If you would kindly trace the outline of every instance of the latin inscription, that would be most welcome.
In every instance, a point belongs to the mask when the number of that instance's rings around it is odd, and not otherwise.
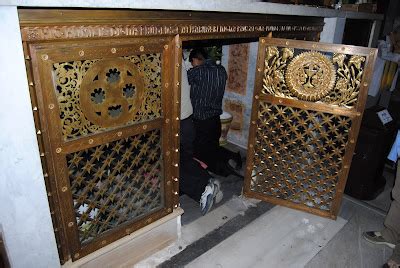
[[[135,36],[160,36],[182,34],[212,34],[235,33],[269,32],[272,31],[302,31],[306,32],[313,31],[322,31],[322,26],[281,25],[200,25],[195,25],[103,25],[81,26],[55,26],[51,27],[47,26],[41,27],[25,27],[21,28],[23,40],[29,41],[36,40],[67,39],[87,38],[106,37]]]

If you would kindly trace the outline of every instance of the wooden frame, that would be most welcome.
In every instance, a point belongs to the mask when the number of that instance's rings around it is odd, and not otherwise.
[[[174,143],[170,138],[173,134],[170,125],[177,125],[176,112],[172,110],[172,103],[176,98],[174,92],[167,86],[173,84],[173,76],[170,72],[176,64],[173,57],[174,50],[169,46],[173,39],[167,38],[154,40],[148,39],[118,40],[102,43],[98,46],[92,41],[57,44],[34,43],[29,46],[33,67],[33,78],[29,81],[34,81],[35,90],[38,100],[37,108],[41,122],[40,134],[44,137],[40,152],[46,156],[46,176],[53,178],[48,195],[52,197],[54,203],[61,207],[61,210],[52,210],[58,214],[58,225],[55,229],[63,231],[60,240],[69,245],[73,260],[80,258],[95,250],[108,244],[172,212],[173,208],[173,197],[177,203],[172,190],[171,178],[178,176],[173,166],[173,159],[169,153],[175,150]],[[74,226],[75,218],[70,198],[71,194],[66,166],[66,154],[116,140],[124,138],[155,129],[162,129],[162,143],[164,163],[164,183],[165,187],[164,208],[142,219],[120,227],[113,231],[105,234],[86,245],[81,245],[77,239],[77,230]],[[51,70],[53,62],[80,60],[95,57],[116,57],[134,53],[145,53],[162,52],[163,64],[162,74],[163,114],[162,118],[147,122],[143,122],[129,126],[119,128],[69,141],[63,141],[60,131],[58,102],[55,98],[53,81],[51,75]],[[79,56],[79,51],[86,51],[84,56]],[[145,51],[142,50],[142,44],[146,44]],[[117,50],[115,52],[111,51],[111,47]]]
[[[372,74],[374,64],[377,54],[377,50],[368,48],[333,44],[316,43],[303,41],[271,38],[261,38],[259,43],[255,87],[254,92],[248,148],[247,163],[244,188],[244,194],[249,197],[257,198],[268,202],[302,210],[322,216],[335,219],[339,210],[356,142],[366,101],[370,81]],[[352,126],[349,135],[349,139],[343,160],[343,168],[340,173],[335,196],[329,211],[324,211],[301,204],[297,204],[290,201],[277,198],[252,191],[250,187],[255,152],[254,151],[257,130],[258,108],[261,101],[275,105],[277,104],[285,106],[316,111],[325,112],[330,114],[343,115],[352,119]],[[344,53],[347,55],[358,55],[366,57],[366,61],[364,67],[364,73],[361,80],[360,91],[356,105],[351,108],[345,108],[322,103],[316,103],[312,102],[266,95],[261,92],[263,87],[263,78],[262,76],[265,65],[266,50],[267,46],[271,46],[293,48],[299,48],[305,50],[320,51],[336,53]]]

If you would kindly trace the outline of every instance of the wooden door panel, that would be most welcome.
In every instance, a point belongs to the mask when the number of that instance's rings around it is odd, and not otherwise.
[[[369,83],[376,55],[376,49],[301,41],[267,38],[260,38],[259,49],[248,150],[248,158],[244,189],[245,196],[260,198],[266,201],[306,211],[326,217],[336,218],[339,208],[357,138],[368,90]]]
[[[178,206],[177,195],[171,178],[178,178],[178,170],[174,165],[178,159],[170,153],[176,149],[176,138],[172,131],[178,129],[177,112],[173,109],[174,103],[178,100],[177,87],[168,86],[174,84],[175,62],[175,40],[171,38],[144,38],[109,40],[103,42],[93,41],[35,43],[28,45],[32,60],[32,68],[44,143],[44,147],[49,179],[49,196],[55,200],[54,212],[60,221],[56,234],[74,260],[78,259],[118,239],[135,231],[172,212],[174,205]]]

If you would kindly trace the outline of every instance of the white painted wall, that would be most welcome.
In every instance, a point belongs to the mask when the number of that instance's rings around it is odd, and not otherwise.
[[[59,267],[59,259],[49,209],[36,138],[24,61],[22,43],[20,34],[18,16],[16,7],[0,6],[0,32],[2,36],[0,43],[0,79],[1,83],[0,96],[0,171],[0,223],[3,229],[5,241],[10,261],[12,267]]]
[[[330,43],[341,44],[342,42],[344,31],[346,20],[345,18],[341,18],[337,17],[335,18],[324,18],[324,22],[325,24],[320,36],[320,42]]]

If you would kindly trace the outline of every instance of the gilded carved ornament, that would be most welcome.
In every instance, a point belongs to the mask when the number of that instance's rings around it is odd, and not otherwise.
[[[280,48],[273,46],[266,48],[263,84],[263,93],[273,95],[279,97],[326,103],[343,107],[352,108],[356,102],[358,97],[363,71],[365,61],[365,57],[357,55],[350,56],[345,54],[334,53],[331,58],[327,55],[314,51],[307,51],[298,53],[292,48]]]

